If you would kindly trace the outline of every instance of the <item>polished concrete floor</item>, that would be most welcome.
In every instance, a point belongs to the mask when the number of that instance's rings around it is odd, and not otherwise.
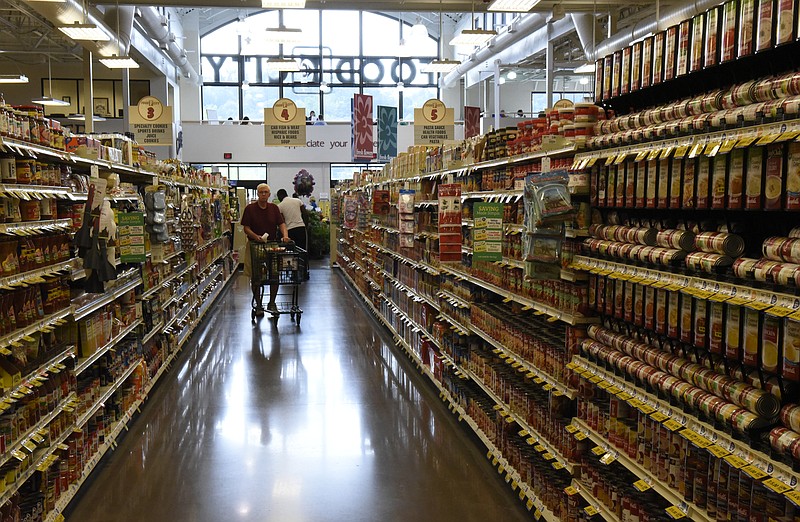
[[[300,302],[304,310],[299,330],[283,315],[276,325],[265,318],[255,327],[251,325],[248,281],[240,276],[196,333],[173,368],[165,376],[116,450],[105,458],[66,514],[68,522],[155,521],[185,522],[272,521],[515,521],[533,519],[487,461],[484,450],[449,413],[429,384],[394,348],[336,270],[320,264],[314,267],[310,281],[301,285]]]

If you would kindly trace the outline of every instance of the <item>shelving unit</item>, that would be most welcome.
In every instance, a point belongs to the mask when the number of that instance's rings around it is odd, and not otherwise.
[[[11,415],[57,374],[68,372],[73,381],[63,399],[9,445],[0,456],[0,465],[16,459],[23,463],[15,482],[6,486],[0,498],[0,505],[10,500],[15,492],[34,475],[63,472],[54,463],[67,458],[67,452],[76,436],[96,437],[100,428],[104,441],[76,474],[77,478],[43,517],[50,521],[63,520],[62,512],[78,492],[103,455],[112,449],[158,380],[164,373],[232,277],[228,240],[218,234],[226,227],[219,226],[210,235],[206,229],[199,247],[189,252],[178,249],[167,256],[167,263],[181,256],[188,258],[209,247],[220,248],[202,259],[205,266],[199,271],[196,259],[180,262],[181,270],[164,278],[158,286],[145,293],[144,297],[153,297],[170,282],[180,278],[192,276],[181,295],[171,295],[168,299],[187,301],[170,323],[157,320],[149,332],[142,332],[142,309],[130,301],[119,304],[119,298],[139,292],[137,299],[143,299],[140,289],[143,281],[141,267],[130,264],[119,265],[116,280],[105,283],[102,293],[88,294],[78,291],[89,273],[78,258],[67,259],[38,268],[0,277],[0,292],[24,291],[57,278],[73,287],[73,299],[63,308],[40,317],[27,326],[8,332],[0,338],[0,356],[13,358],[18,347],[47,338],[47,343],[73,341],[60,347],[47,346],[49,355],[35,368],[26,370],[11,387],[1,390],[0,414]],[[137,167],[81,157],[76,154],[8,138],[0,138],[0,150],[18,158],[68,166],[79,176],[95,176],[116,173],[123,182],[141,186],[155,182],[158,174]],[[34,202],[50,199],[68,204],[86,201],[88,194],[60,186],[13,184],[0,184],[0,198]],[[0,223],[0,234],[20,241],[57,233],[61,237],[73,231],[73,218]],[[112,310],[126,318],[124,326],[101,346],[90,351],[91,355],[78,359],[77,355],[87,348],[72,324],[91,325],[111,330]],[[156,181],[171,187],[178,202],[186,194],[192,193],[198,208],[227,189],[182,181],[171,181],[162,177]],[[107,428],[99,427],[91,420],[99,416],[111,420],[104,412],[111,401],[121,401],[125,409]],[[143,200],[138,194],[119,192],[108,195],[105,201],[134,207]],[[101,370],[119,374],[103,388],[96,389]],[[81,397],[95,397],[91,404],[81,404],[74,381],[78,381]],[[49,428],[55,420],[62,431],[50,440]],[[179,333],[168,329],[179,320],[183,327]],[[141,345],[126,342],[140,336]],[[120,351],[141,347],[120,357]],[[158,346],[159,355],[154,358],[152,346]],[[100,370],[107,362],[110,369]]]

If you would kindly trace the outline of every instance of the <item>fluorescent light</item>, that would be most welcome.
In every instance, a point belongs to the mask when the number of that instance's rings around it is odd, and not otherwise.
[[[447,73],[459,66],[461,62],[456,60],[442,59],[437,59],[420,66],[420,72],[425,73]]]
[[[294,59],[282,58],[275,58],[273,59],[269,59],[266,64],[268,70],[286,72],[296,72],[300,71],[300,65],[298,61]]]
[[[0,83],[28,83],[28,77],[22,74],[0,74]]]
[[[121,56],[113,55],[109,57],[100,58],[100,62],[107,67],[111,69],[125,69],[138,68],[139,64],[132,58],[128,56]]]
[[[575,68],[573,72],[577,74],[590,74],[595,72],[595,64],[591,63],[587,63]]]
[[[491,11],[520,12],[528,12],[541,1],[539,0],[494,0],[494,2],[488,6],[488,10]]]
[[[320,92],[325,93],[327,93],[326,94],[331,92],[331,88],[328,83],[322,81],[319,87]]]
[[[588,85],[589,81],[589,80],[586,76],[580,78],[579,83],[582,85]]]
[[[450,40],[449,44],[454,46],[461,45],[465,45],[480,46],[486,43],[494,37],[497,36],[497,32],[493,30],[475,29],[464,29],[461,33],[457,35]]]
[[[299,28],[288,28],[283,26],[275,28],[267,28],[265,31],[266,37],[264,41],[268,43],[287,44],[298,44],[303,42],[303,31]]]
[[[72,40],[97,41],[109,41],[111,36],[95,24],[82,24],[77,22],[70,25],[59,26],[58,29]]]
[[[67,118],[71,120],[78,121],[85,121],[85,115],[81,114],[70,114]],[[106,118],[103,117],[98,115],[93,115],[92,120],[96,122],[99,121],[106,121]]]
[[[508,80],[514,80],[517,78],[517,74],[516,71],[512,70],[508,72],[506,76]]]
[[[502,85],[506,83],[506,79],[502,77],[500,77],[497,84]]]
[[[301,9],[305,7],[305,0],[275,0],[271,1],[267,0],[261,0],[262,8],[287,9]]]
[[[39,98],[32,99],[32,102],[38,104],[48,106],[67,106],[71,105],[70,103],[59,99],[55,99],[51,97],[47,96],[43,96]]]

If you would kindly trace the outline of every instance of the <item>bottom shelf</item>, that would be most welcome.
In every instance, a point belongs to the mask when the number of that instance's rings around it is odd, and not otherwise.
[[[54,509],[49,512],[44,519],[45,522],[59,522],[64,520],[63,513],[97,465],[108,451],[116,447],[116,442],[123,430],[127,430],[129,424],[156,385],[178,355],[184,345],[209,310],[231,280],[237,276],[235,271],[205,300],[194,305],[200,309],[197,318],[184,334],[175,349],[171,351],[158,370],[144,387],[140,397],[135,401],[113,426],[109,432],[104,443],[99,446],[95,454],[88,460],[77,481],[71,485],[56,501]],[[137,364],[145,363],[143,359]]]
[[[461,421],[466,423],[488,450],[487,457],[500,475],[505,474],[504,478],[511,488],[525,504],[527,509],[534,512],[535,520],[543,519],[549,522],[556,522],[560,520],[549,510],[524,481],[520,475],[503,456],[502,453],[464,409],[441,384],[430,369],[383,316],[377,308],[359,292],[358,293],[368,308],[375,316],[389,331],[395,340],[395,344],[401,348],[420,371],[435,387],[439,392],[440,399],[450,404],[448,408]],[[359,290],[357,285],[346,271],[342,270],[341,272],[355,290]]]

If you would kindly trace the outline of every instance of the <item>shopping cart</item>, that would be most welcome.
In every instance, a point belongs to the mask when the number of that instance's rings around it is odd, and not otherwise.
[[[305,251],[292,242],[281,243],[277,242],[250,242],[250,249],[252,270],[251,281],[253,294],[251,318],[254,323],[258,318],[264,315],[265,309],[263,302],[265,292],[269,293],[269,287],[275,284],[279,285],[278,293],[275,302],[276,308],[267,311],[277,321],[280,314],[289,314],[292,319],[299,327],[302,311],[298,303],[299,286],[301,282],[307,279],[307,269]]]

